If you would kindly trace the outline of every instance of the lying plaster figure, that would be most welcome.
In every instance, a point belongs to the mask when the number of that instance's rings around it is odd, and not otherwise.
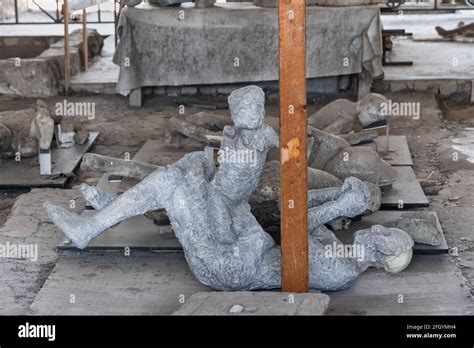
[[[308,125],[313,127],[335,135],[347,134],[355,130],[359,130],[365,127],[369,126],[378,122],[385,121],[389,115],[384,108],[388,102],[385,96],[375,93],[371,93],[356,102],[345,99],[339,99],[332,102],[323,107],[308,118]]]
[[[84,217],[46,202],[45,206],[51,219],[78,248],[84,248],[105,230],[128,218],[161,208],[166,210],[177,238],[182,246],[190,269],[200,282],[217,290],[247,290],[281,288],[280,249],[258,223],[250,210],[249,200],[259,181],[261,172],[269,149],[278,146],[278,135],[272,128],[263,122],[265,95],[259,87],[251,86],[234,91],[228,99],[234,126],[225,127],[221,150],[228,151],[251,151],[255,153],[255,161],[244,163],[240,162],[222,161],[217,169],[213,160],[203,152],[189,153],[172,165],[158,168],[133,187],[117,197],[84,185],[82,191],[86,199],[100,209],[95,215]],[[365,252],[353,258],[328,255],[328,250],[342,244],[324,224],[342,216],[352,217],[377,209],[380,202],[380,190],[374,191],[357,178],[347,178],[340,187],[309,191],[308,229],[309,233],[309,284],[312,289],[335,290],[346,288],[368,267],[382,268],[389,272],[401,272],[411,261],[413,241],[408,234],[399,229],[375,225],[370,229],[358,231],[355,235],[354,247]]]
[[[319,171],[319,176],[324,175],[323,171],[342,180],[348,177],[353,176],[364,181],[389,188],[397,178],[397,174],[389,164],[381,158],[378,152],[368,147],[352,147],[351,145],[370,141],[377,137],[377,132],[363,132],[347,134],[340,136],[330,132],[325,126],[344,118],[339,115],[346,107],[351,130],[356,119],[360,119],[359,123],[366,125],[385,119],[382,109],[382,105],[386,100],[384,96],[372,93],[367,96],[357,103],[342,99],[329,104],[314,115],[308,119],[308,145],[309,151],[308,166]],[[169,121],[168,141],[176,134],[182,137],[187,137],[198,141],[202,144],[218,147],[222,140],[222,129],[227,125],[231,125],[232,120],[226,116],[213,114],[205,112],[189,115],[171,117]],[[279,133],[279,119],[275,117],[266,117],[264,121]],[[266,161],[279,160],[279,151],[271,149]]]
[[[322,170],[333,175],[342,180],[352,176],[364,181],[369,182],[384,187],[389,187],[397,178],[397,173],[388,162],[384,161],[374,149],[367,147],[351,147],[347,141],[340,137],[308,126],[309,142],[311,150],[308,157],[308,166],[317,169]]]
[[[474,22],[466,25],[463,21],[460,21],[455,29],[451,30],[446,30],[442,27],[438,26],[435,28],[438,34],[444,38],[454,39],[457,38],[474,38]]]

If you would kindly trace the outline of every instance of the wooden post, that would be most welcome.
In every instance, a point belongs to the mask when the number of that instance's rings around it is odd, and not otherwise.
[[[83,56],[84,66],[84,70],[88,70],[88,41],[87,22],[87,14],[86,9],[83,9],[83,14],[82,18],[83,26]]]
[[[69,17],[68,0],[64,0],[64,5],[63,3],[62,11],[64,22],[64,90],[66,96],[69,92],[70,76],[70,65],[69,42]]]
[[[280,161],[281,165],[280,178],[281,191],[280,195],[281,213],[281,245],[282,291],[287,292],[308,292],[308,270],[307,191],[307,161],[306,76],[305,51],[305,0],[279,0],[279,91],[280,113]]]

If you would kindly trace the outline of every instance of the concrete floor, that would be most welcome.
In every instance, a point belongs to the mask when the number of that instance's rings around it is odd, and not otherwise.
[[[435,80],[443,79],[448,80],[474,80],[474,62],[472,54],[473,47],[471,43],[447,42],[436,33],[435,26],[441,26],[446,29],[452,29],[456,27],[459,21],[463,21],[467,24],[474,22],[474,11],[460,11],[452,14],[415,14],[393,15],[382,15],[382,21],[384,29],[405,29],[407,33],[412,33],[414,37],[392,37],[393,43],[393,50],[387,54],[387,61],[413,61],[413,66],[384,66],[385,80],[394,81]]]
[[[112,61],[115,50],[115,45],[114,36],[111,35],[104,40],[104,46],[100,55],[95,57],[90,63],[90,66],[88,70],[80,72],[72,77],[71,82],[71,87],[74,92],[88,92],[93,91],[102,93],[102,89],[107,88],[107,91],[111,94],[115,94],[115,86],[118,80],[119,73],[120,69],[118,65],[115,65]],[[98,88],[99,90],[94,90],[94,88]]]
[[[393,49],[387,56],[387,61],[413,61],[413,66],[388,66],[384,67],[385,76],[384,79],[394,81],[433,80],[445,79],[448,80],[474,80],[474,73],[473,44],[469,43],[447,42],[418,42],[413,41],[408,38],[395,38],[393,41]]]
[[[413,40],[419,41],[443,40],[437,33],[435,29],[436,26],[440,26],[446,29],[454,29],[460,21],[464,21],[466,24],[474,22],[474,10],[466,10],[464,11],[457,11],[456,13],[444,14],[414,14],[392,15],[382,15],[383,29],[405,29],[407,33],[413,33]]]

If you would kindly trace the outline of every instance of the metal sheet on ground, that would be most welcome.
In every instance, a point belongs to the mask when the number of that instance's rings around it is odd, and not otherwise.
[[[329,293],[331,299],[326,315],[467,315],[474,310],[474,305],[470,299],[468,288],[462,285],[462,275],[448,255],[414,255],[411,264],[404,271],[394,274],[390,274],[378,269],[370,269],[360,276],[349,289]],[[400,295],[403,295],[403,302],[399,303]]]
[[[407,141],[406,136],[391,135],[389,139],[391,152],[387,152],[387,136],[379,136],[372,141],[374,142],[359,145],[355,145],[355,147],[367,147],[371,148],[375,150],[380,154],[381,158],[388,162],[393,166],[413,166],[413,162]]]
[[[382,158],[393,166],[413,166],[413,162],[406,137],[406,136],[391,135],[389,138],[390,151],[387,152],[387,136],[380,136],[374,139],[374,142],[378,151]]]
[[[149,219],[144,216],[139,216],[125,221],[116,226],[109,229],[103,233],[89,244],[85,251],[124,251],[128,247],[131,251],[138,250],[143,250],[171,252],[183,252],[182,247],[176,237],[170,234],[162,235],[158,229],[167,227],[156,225]],[[79,250],[68,244],[59,244],[57,247],[58,250]],[[94,214],[94,210],[87,210],[81,215],[87,215]]]
[[[130,248],[130,250],[147,250],[171,252],[182,252],[182,248],[178,240],[174,237],[160,234],[159,227],[153,223],[153,221],[143,216],[137,216],[121,223],[107,230],[94,240],[90,244],[85,250],[93,251],[104,250],[118,250],[122,251],[126,248]],[[157,140],[148,140],[133,158],[133,160],[158,165],[167,165],[173,163],[190,151],[189,149],[179,148],[161,143]],[[97,186],[101,189],[110,192],[123,192],[139,181],[132,179],[124,179],[120,181],[109,182],[109,174],[104,174],[101,178]],[[58,250],[76,250],[76,248],[68,244],[60,243],[57,247]],[[83,212],[84,215],[93,214],[93,210],[87,210]]]
[[[78,166],[83,156],[91,147],[99,134],[98,132],[90,132],[88,142],[83,145],[75,145],[69,148],[54,148],[51,150],[53,163],[51,176],[41,176],[39,173],[39,166],[31,166],[25,163],[12,160],[4,160],[2,166],[0,166],[0,189],[7,189],[36,188],[62,188],[66,185],[68,178]]]
[[[438,246],[416,243],[413,249],[415,254],[444,254],[449,252],[445,237],[437,213],[432,211],[378,211],[373,214],[363,217],[359,220],[352,222],[350,228],[347,230],[336,232],[337,237],[344,243],[352,244],[353,240],[353,233],[359,230],[367,229],[374,225],[378,224],[387,227],[396,227],[397,222],[404,218],[410,218],[411,215],[414,218],[424,218],[428,219],[433,218],[436,220],[436,226],[442,243]]]
[[[407,209],[421,207],[429,207],[429,202],[413,170],[410,166],[393,166],[393,168],[397,173],[397,179],[393,184],[393,189],[383,194],[382,199],[381,209]]]

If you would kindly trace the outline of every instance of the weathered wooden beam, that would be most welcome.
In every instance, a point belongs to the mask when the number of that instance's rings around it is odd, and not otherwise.
[[[83,9],[82,21],[83,27],[83,56],[84,66],[84,70],[88,70],[88,40],[87,21],[87,13],[86,9]]]
[[[307,207],[307,158],[306,111],[306,75],[305,52],[305,0],[279,0],[279,75],[280,127],[280,157],[281,169],[280,173],[281,231],[281,240],[282,256],[281,260],[282,276],[282,290],[286,292],[308,292],[308,256]]]
[[[63,3],[62,11],[64,22],[64,92],[67,96],[69,92],[70,76],[70,62],[69,39],[69,15],[68,0],[64,0],[64,5]]]

